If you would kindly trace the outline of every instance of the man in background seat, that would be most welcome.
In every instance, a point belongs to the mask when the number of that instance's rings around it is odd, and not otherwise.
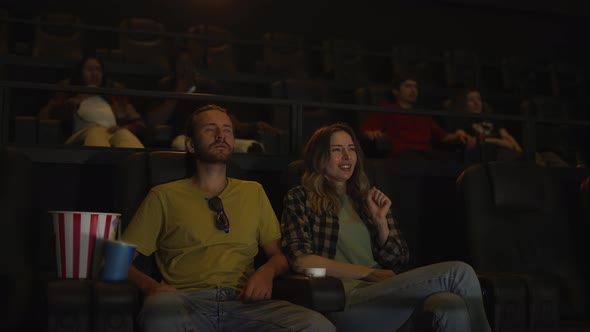
[[[371,112],[361,126],[362,136],[371,141],[388,137],[391,141],[391,157],[397,159],[439,159],[440,155],[433,151],[432,142],[449,143],[457,142],[463,145],[475,143],[475,138],[460,131],[449,133],[443,130],[430,115],[411,114],[418,97],[418,81],[409,74],[396,78],[393,82],[392,92],[397,102],[393,103],[382,103],[380,106],[403,111],[398,113],[386,112]]]

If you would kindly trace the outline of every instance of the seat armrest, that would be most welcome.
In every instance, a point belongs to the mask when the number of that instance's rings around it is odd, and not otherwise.
[[[320,312],[327,312],[342,311],[345,306],[345,292],[341,280],[333,277],[312,278],[301,275],[285,275],[275,279],[273,286],[273,299],[285,300],[311,309]]]
[[[75,331],[86,332],[90,331],[91,293],[91,286],[89,281],[79,280],[52,280],[47,283],[46,289],[48,317],[48,330],[61,332],[70,331]]]
[[[523,279],[526,284],[527,289],[528,311],[528,323],[532,331],[554,331],[559,330],[560,322],[560,311],[559,307],[560,299],[560,282],[556,277],[548,275],[547,274],[518,274],[519,277]]]
[[[512,326],[516,327],[525,326],[531,331],[544,330],[550,331],[559,329],[559,281],[554,277],[548,275],[520,273],[487,273],[485,274],[478,274],[484,295],[484,301],[490,323],[499,324],[503,328],[496,328],[495,331],[514,330]]]
[[[133,332],[135,318],[140,308],[139,302],[140,290],[133,284],[128,282],[114,283],[101,282],[99,281],[94,283],[93,291],[93,318],[94,332]]]
[[[491,273],[478,273],[478,277],[482,290],[484,305],[488,321],[493,331],[525,331],[527,324],[526,318],[528,309],[527,300],[527,293],[526,282],[517,276],[507,275],[498,275]]]

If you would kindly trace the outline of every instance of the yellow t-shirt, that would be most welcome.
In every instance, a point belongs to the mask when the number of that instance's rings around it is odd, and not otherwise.
[[[245,181],[229,178],[227,186],[219,196],[230,223],[229,234],[215,227],[216,213],[208,208],[206,194],[200,190],[188,179],[179,180],[157,186],[151,189],[122,236],[123,241],[137,245],[137,251],[145,256],[156,252],[156,261],[164,282],[184,291],[192,291],[220,286],[240,289],[254,271],[254,259],[258,252],[260,246],[281,238],[280,230],[277,218],[261,185],[257,182]]]

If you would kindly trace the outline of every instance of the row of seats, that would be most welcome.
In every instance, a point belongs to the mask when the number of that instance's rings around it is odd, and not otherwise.
[[[384,102],[393,102],[390,86],[372,86],[354,89],[331,86],[324,80],[285,80],[274,82],[270,87],[270,98],[296,101],[311,102],[353,104],[364,106],[378,105]],[[536,117],[560,120],[571,119],[580,119],[581,112],[585,107],[567,99],[550,97],[536,97],[528,99],[524,102],[516,98],[495,98],[491,94],[489,99],[484,95],[488,104],[492,105],[496,113],[518,115],[532,115]],[[21,144],[62,144],[72,133],[64,132],[64,128],[58,120],[37,120],[34,115],[20,115],[16,113],[10,142]],[[548,150],[557,153],[567,162],[576,163],[576,151],[585,145],[578,141],[584,138],[577,134],[582,128],[559,125],[547,125],[537,124],[536,129],[536,150],[541,152]],[[368,113],[359,111],[332,109],[317,107],[305,107],[302,116],[302,141],[306,140],[318,125],[331,123],[339,121],[348,123],[359,131],[360,125]],[[291,127],[290,109],[286,106],[274,106],[235,104],[229,106],[230,111],[243,120],[254,110],[263,115],[265,120],[289,134]],[[147,147],[169,147],[174,136],[170,127],[160,126],[149,131],[149,135],[141,139]],[[273,154],[283,154],[288,152],[289,136],[283,135],[279,137],[266,136],[261,138],[266,147],[265,152]],[[445,96],[429,95],[427,90],[420,98],[418,107],[428,109],[443,109]],[[504,125],[519,142],[523,143],[526,136],[522,122],[517,121],[507,121]],[[439,121],[444,129],[447,119],[441,117]]]
[[[326,40],[314,49],[303,37],[294,34],[278,32],[269,32],[263,35],[261,52],[247,53],[251,46],[239,44],[240,38],[233,32],[218,26],[200,24],[186,29],[186,36],[179,41],[165,35],[167,31],[162,23],[147,18],[127,18],[120,23],[118,37],[119,49],[110,49],[86,44],[83,29],[66,25],[79,25],[83,23],[78,16],[68,13],[48,13],[37,16],[32,54],[36,56],[60,58],[74,61],[80,58],[86,48],[96,49],[101,57],[108,61],[155,65],[165,71],[169,70],[170,49],[177,44],[187,47],[202,69],[230,73],[241,71],[280,75],[284,77],[299,78],[321,77],[347,81],[366,82],[370,81],[383,82],[403,72],[414,71],[425,86],[438,87],[451,87],[459,85],[472,85],[491,90],[523,94],[535,93],[552,96],[582,96],[584,91],[584,73],[571,64],[543,61],[536,63],[534,59],[520,56],[511,56],[492,58],[464,50],[436,50],[410,45],[392,47],[391,52],[367,54],[369,47],[356,40]]]
[[[422,161],[367,160],[367,173],[370,180],[392,198],[394,215],[411,248],[411,267],[455,259],[469,261],[480,275],[488,317],[495,331],[566,331],[560,327],[587,327],[588,272],[584,237],[588,230],[590,172],[583,169],[560,169],[542,168],[525,163],[489,163],[465,169]],[[95,303],[96,324],[95,331],[130,331],[137,302],[136,291],[128,285],[113,285],[81,283],[55,283],[55,263],[45,210],[84,210],[121,212],[126,226],[146,191],[153,185],[182,177],[187,174],[183,153],[156,151],[137,154],[93,151],[94,155],[81,165],[73,165],[66,161],[47,161],[40,155],[15,148],[2,153],[2,205],[4,237],[3,251],[23,254],[9,257],[14,261],[24,258],[34,263],[21,265],[28,273],[7,264],[0,275],[9,287],[3,289],[6,308],[15,300],[10,289],[30,289],[30,283],[41,281],[50,286],[44,300],[41,292],[33,294],[30,302],[22,296],[3,322],[12,322],[24,315],[39,315],[39,330],[43,330],[45,320],[43,308],[35,307],[36,313],[31,313],[31,302],[43,307],[49,300],[49,322],[55,330],[90,330],[90,303]],[[283,158],[258,156],[236,155],[229,171],[232,175],[261,182],[276,213],[280,216],[283,196],[288,188],[296,183],[301,169],[294,161],[296,157]],[[39,161],[32,163],[22,156],[23,151]],[[69,150],[70,155],[91,150]],[[26,209],[18,209],[27,201],[31,202]],[[54,273],[41,276],[42,271]],[[34,195],[30,184],[35,183]]]

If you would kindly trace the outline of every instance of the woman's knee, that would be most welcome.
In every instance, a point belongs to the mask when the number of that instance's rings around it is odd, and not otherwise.
[[[454,275],[461,276],[476,278],[477,278],[476,274],[472,266],[464,262],[460,261],[447,261],[449,262],[438,263],[440,264],[444,264],[446,268],[448,271],[452,271]]]
[[[113,135],[111,139],[111,144],[113,147],[136,148],[144,148],[144,146],[138,138],[131,131],[126,128],[119,128]]]
[[[102,127],[98,126],[94,126],[82,130],[85,131],[83,135],[84,139],[83,140],[83,145],[85,146],[106,147],[110,146],[109,140],[111,135],[108,132],[107,128]]]

